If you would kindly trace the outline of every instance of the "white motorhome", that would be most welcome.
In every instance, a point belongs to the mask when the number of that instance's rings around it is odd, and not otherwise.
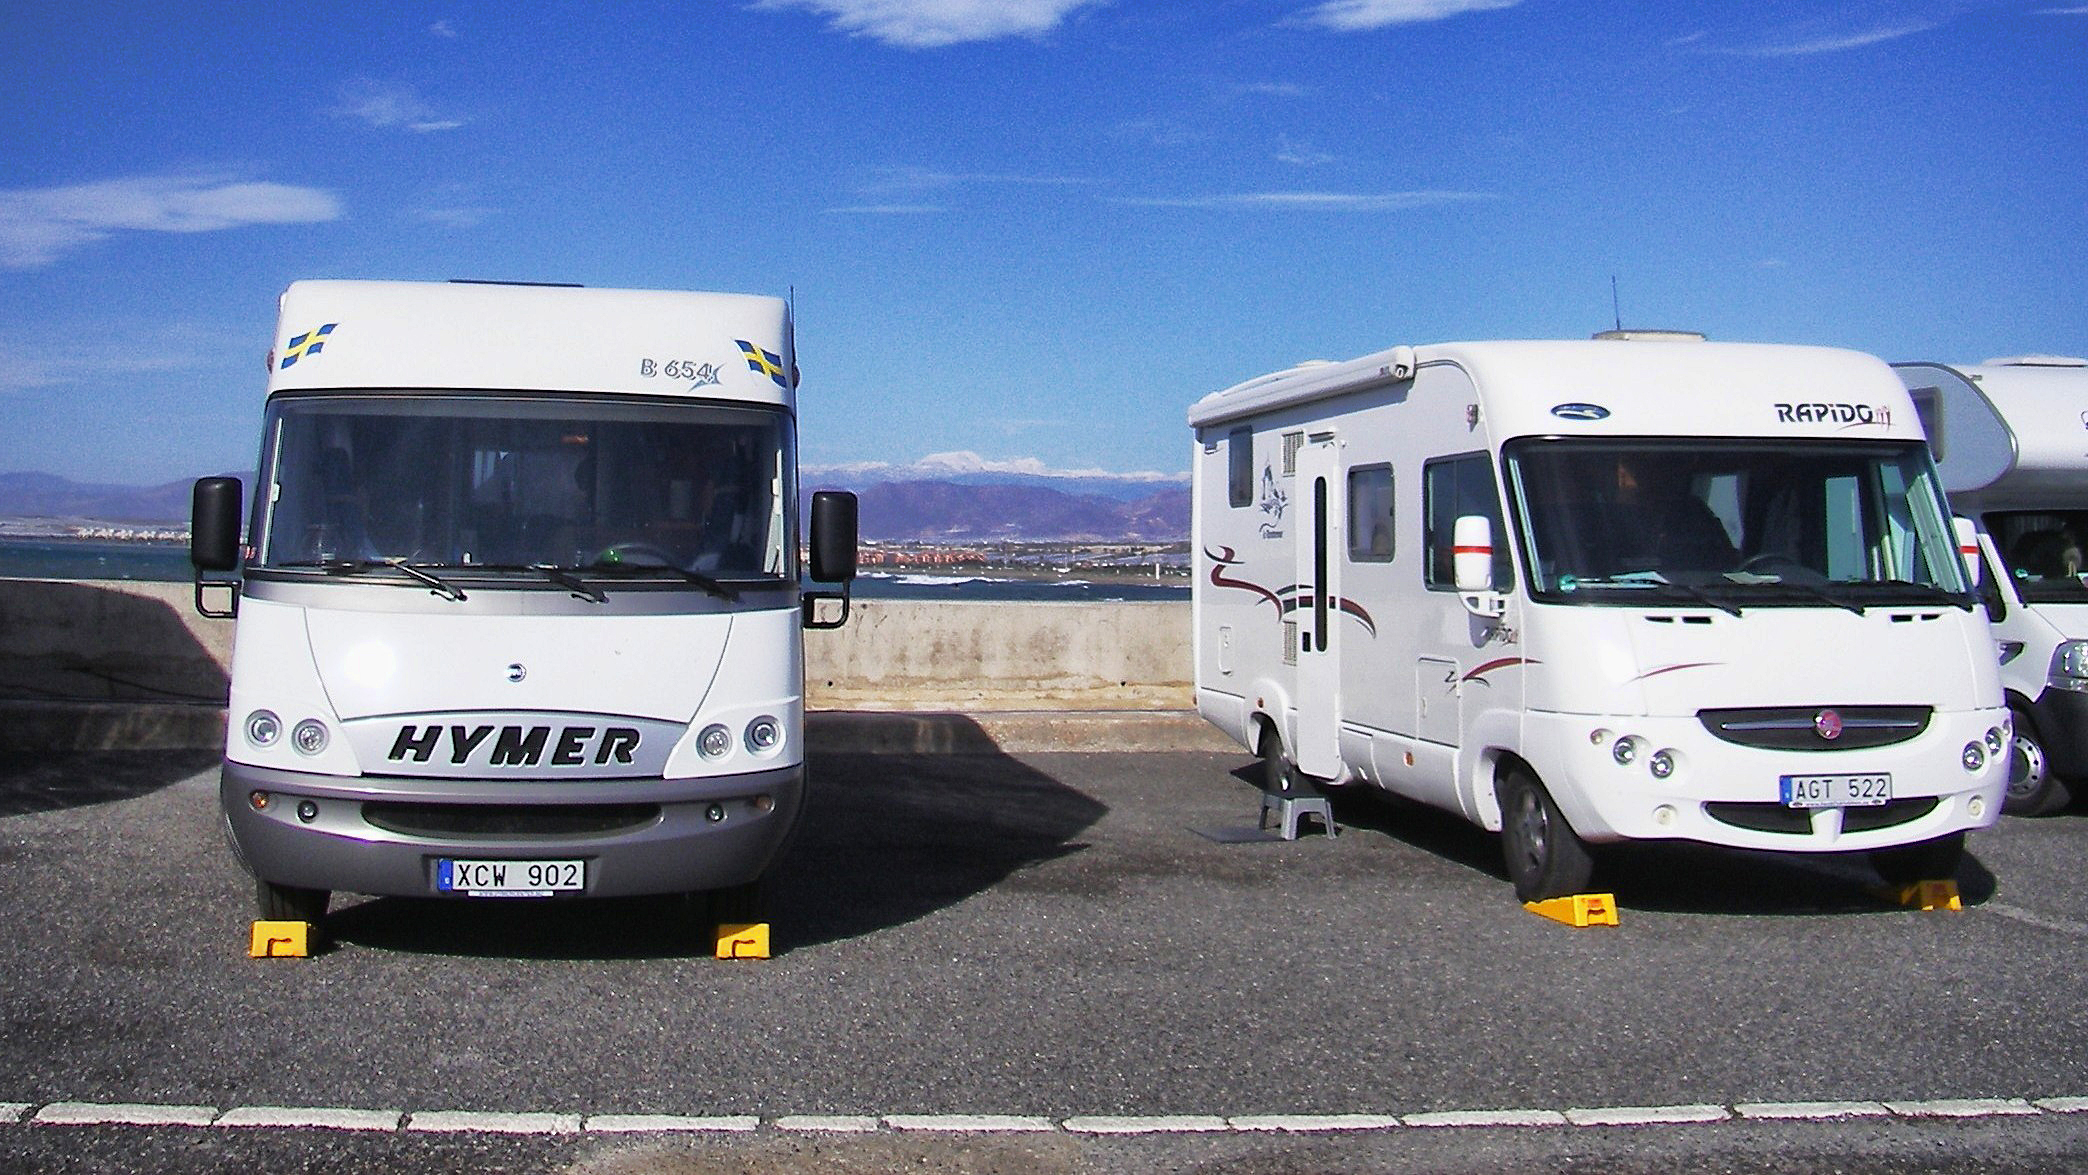
[[[197,483],[192,548],[199,610],[238,617],[220,801],[235,852],[257,880],[260,916],[319,922],[333,892],[478,898],[712,894],[738,918],[799,815],[804,789],[802,626],[846,619],[800,587],[795,446],[796,367],[788,307],[771,297],[483,283],[302,281],[285,291],[270,365],[257,481],[243,549],[239,481],[218,477]],[[813,505],[813,578],[847,581],[855,562],[854,498],[820,494]]]
[[[1192,407],[1195,676],[1199,712],[1267,762],[1272,792],[1360,782],[1447,810],[1501,834],[1507,870],[1524,900],[1578,893],[1591,876],[1590,844],[1652,838],[1804,853],[1867,851],[1881,875],[1899,882],[1952,876],[1967,833],[1997,818],[2009,735],[1989,633],[1960,559],[1942,494],[1906,392],[1881,360],[1832,349],[1601,337],[1586,341],[1487,342],[1396,348],[1345,362],[1306,364],[1209,395]]]
[[[2035,816],[2061,810],[2088,775],[2088,588],[2081,543],[2088,538],[2088,359],[2032,356],[1954,366],[1936,363],[1895,364],[1921,415],[1939,473],[1953,509],[1972,522],[1983,564],[1981,591],[2000,646],[2002,684],[2013,716],[2014,748],[2004,810]]]

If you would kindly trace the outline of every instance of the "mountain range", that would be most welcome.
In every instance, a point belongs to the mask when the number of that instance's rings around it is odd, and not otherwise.
[[[876,463],[804,467],[801,474],[805,502],[815,489],[848,489],[860,495],[860,534],[868,541],[966,543],[998,541],[1037,542],[1179,542],[1189,537],[1190,497],[1187,475],[1051,471],[1032,461],[989,462],[970,454],[939,454],[908,466]],[[0,473],[0,518],[76,520],[107,523],[179,525],[188,521],[192,478],[145,487],[82,483],[45,473]]]

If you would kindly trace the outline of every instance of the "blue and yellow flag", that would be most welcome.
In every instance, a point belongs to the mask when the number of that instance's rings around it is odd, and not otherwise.
[[[734,340],[747,360],[750,370],[767,374],[779,387],[788,388],[789,384],[781,364],[780,356],[760,348],[745,340]]]
[[[331,323],[297,336],[290,340],[280,364],[280,369],[286,369],[307,355],[315,355],[320,353],[327,338],[338,324]]]

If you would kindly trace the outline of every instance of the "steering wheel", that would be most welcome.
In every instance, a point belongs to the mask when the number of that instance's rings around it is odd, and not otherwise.
[[[598,552],[589,563],[594,566],[627,564],[637,566],[649,566],[670,567],[676,565],[672,555],[659,547],[639,541],[628,541],[611,545]]]

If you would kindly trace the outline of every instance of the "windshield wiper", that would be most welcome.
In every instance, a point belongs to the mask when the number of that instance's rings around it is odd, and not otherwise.
[[[1672,581],[1665,581],[1656,586],[1668,593],[1680,596],[1691,601],[1722,610],[1737,618],[1743,614],[1741,608],[1731,603],[1718,600],[1693,585]]]
[[[1779,578],[1769,582],[1747,585],[1753,587],[1782,588],[1808,597],[1823,603],[1850,611],[1860,616],[1865,615],[1865,606],[1858,602],[1833,594],[1821,587],[1811,584]]]
[[[567,589],[575,596],[599,604],[607,602],[605,594],[580,579],[565,568],[556,565],[545,564],[533,566],[552,582]]]
[[[573,569],[585,574],[624,578],[663,574],[680,578],[728,601],[737,602],[740,598],[737,591],[705,573],[669,564],[635,563],[624,562],[614,563],[597,562],[585,567]]]
[[[431,592],[456,602],[463,602],[467,597],[463,591],[435,575],[400,559],[364,559],[360,560],[329,560],[317,564],[328,575],[351,575],[381,569],[397,570],[429,587]]]
[[[1932,602],[1951,606],[1970,612],[1975,606],[1975,600],[1969,595],[1950,592],[1933,585],[1901,580],[1883,580],[1864,585],[1910,595]]]

